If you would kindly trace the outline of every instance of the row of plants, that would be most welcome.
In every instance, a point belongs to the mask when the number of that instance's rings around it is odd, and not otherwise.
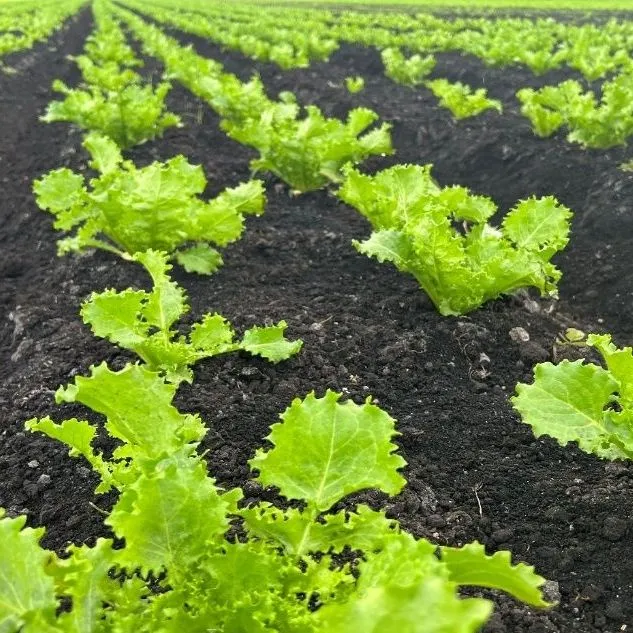
[[[517,92],[522,114],[530,120],[537,136],[549,136],[563,126],[568,129],[568,141],[592,148],[607,148],[624,144],[633,132],[633,114],[630,109],[633,36],[632,22],[611,20],[601,26],[564,24],[548,18],[539,20],[463,18],[448,20],[425,14],[393,16],[386,23],[375,15],[355,12],[317,12],[297,9],[280,11],[246,5],[229,16],[217,5],[197,3],[183,11],[168,0],[161,0],[160,5],[172,8],[151,13],[153,18],[235,49],[258,60],[277,63],[283,68],[307,65],[311,59],[320,60],[325,56],[312,52],[295,26],[308,24],[312,39],[327,38],[330,53],[342,41],[380,48],[386,76],[399,83],[412,86],[425,85],[439,98],[439,106],[448,108],[456,119],[473,116],[492,108],[502,111],[500,101],[488,98],[484,88],[474,89],[459,82],[452,83],[440,78],[428,82],[428,77],[435,65],[434,53],[454,50],[477,56],[490,65],[525,64],[538,75],[565,65],[581,72],[587,82],[616,74],[604,82],[601,91],[573,80],[535,90],[524,88]],[[278,47],[287,53],[283,62],[260,51]],[[245,33],[251,45],[243,46],[226,33]],[[128,5],[143,11],[142,3]]]
[[[232,327],[219,315],[206,315],[183,335],[177,321],[188,309],[185,292],[169,278],[170,258],[188,267],[202,248],[200,259],[208,262],[209,243],[223,245],[201,229],[226,231],[240,225],[235,213],[261,213],[264,191],[256,180],[224,193],[223,204],[199,199],[205,184],[204,174],[181,157],[140,168],[123,159],[122,147],[100,129],[90,131],[83,142],[98,176],[86,182],[85,176],[64,169],[52,172],[34,184],[38,205],[56,215],[56,229],[76,232],[60,242],[60,254],[98,247],[146,267],[154,283],[151,290],[93,292],[80,312],[95,334],[139,355],[140,362],[115,372],[103,364],[56,393],[57,402],[77,402],[106,417],[105,431],[118,445],[110,456],[92,447],[102,431],[89,421],[44,418],[26,423],[29,429],[68,444],[72,456],[83,456],[99,476],[98,494],[113,489],[119,492],[104,522],[119,540],[99,539],[93,546],[71,546],[63,557],[38,545],[44,530],[24,527],[25,517],[0,519],[0,552],[10,572],[0,581],[0,595],[7,606],[6,631],[369,631],[476,632],[490,616],[492,603],[482,598],[459,598],[459,587],[469,585],[503,590],[530,605],[549,606],[541,591],[544,580],[525,564],[511,565],[509,552],[498,552],[491,557],[476,542],[459,548],[440,547],[405,532],[381,511],[345,501],[351,493],[371,487],[390,495],[399,494],[405,483],[401,470],[406,465],[393,443],[396,423],[370,401],[361,406],[332,393],[295,400],[272,427],[267,446],[248,462],[259,484],[279,489],[280,502],[245,504],[241,490],[220,491],[197,449],[207,430],[198,415],[182,414],[171,403],[180,382],[194,380],[192,366],[203,357],[242,349],[276,362],[298,352],[301,343],[283,339],[284,322],[272,328],[254,328],[236,342]],[[397,166],[372,176],[363,175],[341,156],[332,173],[343,183],[337,195],[369,218],[375,231],[358,249],[412,272],[443,314],[464,313],[501,293],[530,285],[553,294],[560,273],[549,261],[567,242],[570,212],[550,198],[520,202],[497,229],[487,223],[497,209],[493,202],[461,187],[438,188],[426,166]],[[257,120],[248,118],[247,103],[228,97],[243,94],[265,97],[260,82],[237,83],[216,64],[180,46],[135,16],[117,10],[165,63],[167,73],[208,95],[243,128]],[[107,62],[129,58],[108,3],[95,2],[98,28],[91,41],[105,41],[115,52],[103,60],[91,60],[108,75]],[[297,102],[291,96],[274,103],[275,112],[286,107],[293,113]],[[622,372],[612,374],[610,388],[617,392]]]
[[[221,31],[239,25],[242,33],[273,44],[282,43],[291,45],[303,59],[320,60],[319,54],[312,57],[296,25],[305,25],[307,31],[317,36],[326,33],[337,45],[341,42],[357,43],[382,49],[396,47],[415,53],[460,51],[475,55],[491,65],[525,64],[537,75],[566,65],[580,72],[589,81],[601,78],[623,66],[629,66],[628,54],[633,48],[631,22],[611,19],[600,26],[559,21],[549,18],[468,17],[446,18],[428,13],[392,12],[388,15],[371,11],[318,10],[292,7],[277,8],[245,3],[228,14],[222,4],[194,0],[184,9],[170,0],[158,0],[152,5],[170,8],[176,14],[191,15],[192,10],[212,38],[223,37]],[[207,15],[219,27],[215,30],[209,21],[202,17]]]
[[[85,2],[85,0],[63,0],[59,2],[49,2],[39,3],[29,2],[0,5],[0,58],[8,54],[31,48],[36,43],[47,39],[53,31],[58,30],[70,16],[76,14]]]
[[[104,522],[121,542],[101,538],[92,546],[70,546],[63,557],[39,547],[43,529],[24,528],[25,517],[0,519],[0,550],[9,567],[0,584],[0,594],[7,611],[3,625],[7,631],[97,631],[266,630],[352,630],[360,619],[377,628],[396,614],[413,631],[421,608],[445,630],[475,631],[490,614],[491,602],[478,598],[460,599],[456,591],[464,584],[501,588],[530,603],[546,606],[539,589],[544,580],[523,564],[512,566],[507,552],[488,557],[478,543],[461,548],[442,548],[439,559],[434,544],[413,538],[377,509],[349,504],[342,510],[332,507],[351,493],[370,487],[394,496],[402,489],[404,460],[396,454],[394,421],[373,404],[339,403],[340,393],[295,400],[268,437],[274,448],[258,451],[250,464],[263,486],[276,486],[282,496],[300,505],[240,504],[241,490],[220,491],[196,449],[207,430],[198,416],[179,413],[171,403],[179,382],[194,379],[190,368],[198,359],[240,348],[279,360],[297,352],[301,342],[283,341],[283,325],[246,332],[241,342],[235,343],[232,329],[220,315],[207,315],[184,336],[173,327],[187,308],[185,293],[169,277],[168,252],[136,249],[129,240],[169,239],[172,229],[163,200],[148,197],[149,184],[156,190],[156,164],[145,187],[139,170],[124,160],[114,140],[92,130],[83,142],[99,175],[86,190],[82,175],[57,169],[34,184],[39,205],[57,214],[58,228],[71,228],[77,220],[85,223],[76,236],[62,242],[60,252],[97,246],[143,264],[152,276],[153,290],[93,293],[82,306],[82,316],[95,333],[137,353],[143,361],[113,373],[104,363],[56,394],[56,402],[79,402],[106,417],[105,431],[119,443],[110,458],[91,446],[99,432],[94,424],[72,418],[56,424],[49,418],[27,421],[27,428],[68,444],[71,456],[84,456],[101,479],[96,493],[117,489],[119,496]],[[116,28],[97,3],[98,29],[86,48],[88,53],[107,41],[108,56],[90,58],[98,68],[117,59],[130,61],[127,46],[111,31]],[[175,169],[162,184],[198,194],[205,182],[199,171]],[[129,204],[116,205],[118,195],[135,193],[145,212],[133,219]],[[354,559],[341,564],[336,555],[352,549]],[[178,222],[192,221],[180,204]],[[119,238],[116,226],[127,231],[127,241]],[[229,536],[238,529],[242,537]]]

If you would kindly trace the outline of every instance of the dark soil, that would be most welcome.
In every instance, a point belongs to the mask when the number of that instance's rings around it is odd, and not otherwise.
[[[267,177],[268,207],[264,217],[249,219],[244,239],[225,250],[225,266],[211,279],[175,273],[190,295],[193,319],[217,310],[240,328],[286,318],[290,336],[304,338],[304,348],[299,357],[276,366],[244,355],[231,355],[198,364],[194,385],[182,387],[177,398],[179,409],[200,413],[211,429],[205,442],[211,470],[223,485],[243,485],[248,477],[247,460],[294,396],[336,388],[358,401],[370,394],[399,422],[401,450],[407,460],[408,489],[389,503],[390,513],[416,534],[453,546],[477,539],[491,550],[507,549],[558,585],[560,605],[547,613],[530,610],[505,597],[496,597],[497,613],[485,630],[490,633],[615,632],[633,624],[633,471],[630,465],[604,462],[547,439],[536,440],[506,402],[517,381],[530,381],[532,364],[551,358],[556,335],[570,323],[587,331],[610,330],[619,344],[631,344],[633,177],[617,169],[626,151],[587,152],[560,139],[537,140],[511,98],[517,87],[539,82],[523,69],[487,69],[471,57],[441,56],[436,75],[485,86],[507,106],[504,115],[486,114],[456,125],[427,91],[399,87],[383,76],[376,52],[344,46],[330,61],[307,70],[284,73],[182,35],[242,77],[258,69],[272,93],[292,88],[303,103],[317,103],[329,114],[341,116],[352,106],[369,105],[392,123],[397,157],[371,161],[371,170],[398,162],[433,163],[440,184],[458,183],[493,197],[504,211],[528,195],[553,195],[576,212],[570,244],[557,261],[564,272],[560,302],[554,304],[525,294],[492,302],[464,318],[441,318],[412,279],[355,252],[350,241],[370,234],[366,220],[324,190],[292,198],[283,184]],[[45,125],[36,120],[52,97],[49,86],[54,78],[77,81],[73,64],[64,57],[79,51],[91,22],[86,12],[66,32],[11,63],[30,56],[34,61],[17,75],[0,77],[1,254],[0,400],[3,419],[0,435],[0,502],[11,514],[27,513],[30,525],[47,525],[46,546],[59,550],[68,542],[82,543],[106,533],[98,507],[107,507],[113,499],[92,496],[95,479],[83,461],[70,459],[59,444],[21,430],[31,416],[90,416],[82,407],[55,407],[52,391],[103,360],[118,368],[131,357],[93,337],[78,315],[80,303],[93,289],[148,285],[140,268],[105,254],[57,258],[51,218],[36,208],[30,190],[33,178],[63,165],[79,170],[86,161],[77,132],[65,124]],[[204,166],[214,192],[248,178],[251,150],[235,144],[218,129],[218,117],[179,86],[173,89],[169,106],[183,116],[186,125],[129,153],[139,164],[181,153]],[[352,97],[341,84],[344,76],[363,74],[366,90]],[[529,343],[514,344],[508,332],[519,325],[531,333]],[[247,483],[247,494],[258,495],[257,487]]]

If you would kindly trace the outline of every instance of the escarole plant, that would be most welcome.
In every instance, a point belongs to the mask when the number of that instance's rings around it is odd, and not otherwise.
[[[45,530],[24,527],[25,517],[0,519],[0,555],[4,563],[0,587],[4,630],[25,633],[75,633],[117,631],[124,633],[174,633],[206,631],[315,633],[319,631],[379,633],[395,625],[403,633],[475,633],[489,617],[493,604],[484,598],[461,598],[459,588],[469,585],[498,589],[534,606],[549,607],[541,592],[544,580],[525,564],[512,565],[508,551],[489,556],[478,542],[460,547],[440,547],[409,534],[381,511],[353,503],[347,496],[370,487],[395,496],[406,483],[399,471],[406,463],[396,452],[394,420],[369,401],[360,406],[332,392],[295,400],[271,429],[267,449],[260,449],[249,463],[259,484],[275,487],[290,504],[242,503],[242,490],[222,491],[207,473],[207,465],[196,449],[207,431],[198,415],[180,413],[172,404],[176,387],[141,366],[131,365],[116,373],[102,364],[55,395],[58,402],[82,403],[105,417],[104,431],[118,442],[111,456],[100,453],[93,446],[99,431],[96,425],[75,418],[56,423],[48,417],[27,422],[27,428],[67,444],[71,455],[85,457],[99,477],[98,494],[115,488],[119,496],[104,520],[119,542],[101,538],[92,545],[70,546],[63,557],[38,545]]]
[[[112,289],[92,294],[82,307],[81,312],[84,322],[90,325],[94,334],[134,352],[146,363],[148,369],[163,373],[170,382],[192,381],[193,376],[190,367],[202,359],[233,351],[243,350],[273,362],[284,360],[297,353],[302,345],[302,341],[289,341],[284,338],[286,324],[283,320],[274,326],[254,327],[246,331],[241,341],[235,341],[235,333],[229,322],[219,314],[208,314],[192,326],[187,336],[180,335],[174,325],[189,309],[185,291],[167,276],[171,268],[165,254],[151,250],[134,255],[134,259],[142,264],[152,278],[153,286],[151,291],[127,289],[121,292]]]
[[[439,105],[450,110],[455,119],[459,120],[477,115],[488,109],[494,109],[501,113],[502,111],[502,105],[499,100],[488,98],[486,88],[480,88],[473,91],[471,87],[460,82],[452,83],[445,79],[439,79],[427,82],[425,84],[439,100]]]
[[[83,144],[92,157],[91,165],[100,175],[86,182],[85,176],[64,168],[52,171],[34,183],[37,205],[55,216],[54,228],[73,234],[58,241],[59,255],[74,251],[81,252],[89,248],[100,248],[128,259],[136,253],[152,249],[166,252],[188,271],[206,274],[214,272],[222,263],[222,258],[216,247],[222,247],[238,239],[243,232],[245,215],[262,213],[265,200],[262,181],[254,180],[224,191],[213,200],[205,201],[199,197],[207,183],[201,166],[191,165],[184,156],[177,156],[164,163],[156,162],[139,169],[130,161],[124,160],[117,145],[110,138],[94,133],[87,136]]]
[[[415,86],[424,83],[424,79],[434,68],[436,64],[436,60],[434,56],[430,55],[423,57],[416,53],[407,59],[399,48],[389,47],[381,51],[381,57],[385,70],[385,75],[397,82],[404,85]]]
[[[536,287],[543,295],[554,296],[561,273],[549,260],[567,244],[571,212],[552,197],[520,201],[505,217],[499,229],[486,222],[498,210],[493,201],[486,197],[471,194],[466,188],[458,186],[440,188],[431,177],[431,166],[398,165],[371,176],[362,174],[353,168],[346,169],[346,178],[337,195],[344,201],[359,210],[371,223],[373,231],[369,239],[353,244],[361,253],[394,263],[399,270],[413,275],[442,315],[458,315],[472,311],[487,301],[525,287]]]
[[[180,117],[166,110],[165,100],[171,86],[167,81],[154,86],[146,82],[131,68],[142,65],[126,42],[120,27],[108,14],[102,2],[94,2],[94,10],[99,28],[88,38],[84,55],[74,58],[83,75],[82,87],[70,88],[61,80],[54,81],[52,89],[64,96],[64,100],[51,102],[42,120],[47,122],[66,121],[74,123],[83,129],[99,132],[108,136],[124,149],[161,135],[165,129],[180,125]]]
[[[378,119],[377,113],[365,108],[357,108],[350,111],[346,122],[333,118],[326,118],[317,106],[306,106],[304,117],[300,117],[300,107],[294,102],[270,104],[259,116],[238,121],[224,120],[222,126],[233,139],[257,149],[261,156],[250,163],[255,171],[266,170],[271,171],[299,192],[311,191],[341,180],[341,168],[348,163],[358,163],[372,155],[384,155],[393,153],[388,123],[367,132],[366,130]]]
[[[631,346],[620,349],[613,344],[609,334],[598,335],[592,334],[585,338],[583,334],[573,330],[571,344],[591,347],[599,353],[605,367],[580,360],[573,361],[565,360],[558,364],[544,363],[535,366],[533,384],[517,384],[516,394],[510,401],[537,437],[544,435],[553,437],[562,445],[575,441],[582,451],[607,459],[633,459],[633,354]]]

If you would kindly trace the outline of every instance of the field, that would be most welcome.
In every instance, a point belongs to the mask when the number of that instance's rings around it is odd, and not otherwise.
[[[264,181],[267,200],[264,214],[246,218],[243,236],[222,249],[223,266],[209,278],[174,265],[171,276],[186,291],[192,309],[180,323],[185,329],[209,312],[222,314],[241,333],[256,325],[287,322],[286,338],[303,340],[301,352],[276,364],[242,351],[217,355],[195,364],[193,382],[179,384],[174,404],[181,413],[198,413],[209,430],[199,447],[220,488],[242,487],[246,500],[280,502],[275,491],[250,479],[248,463],[292,400],[314,391],[321,398],[329,388],[360,404],[369,396],[396,421],[398,453],[407,461],[405,490],[392,497],[360,485],[339,509],[359,502],[384,511],[416,537],[453,548],[478,540],[489,554],[503,549],[547,579],[544,596],[557,605],[544,609],[527,606],[504,593],[484,588],[462,590],[462,596],[482,596],[494,601],[494,613],[480,630],[490,633],[613,633],[633,627],[633,473],[630,459],[606,460],[545,436],[537,438],[508,401],[518,383],[532,383],[535,364],[596,355],[587,349],[558,345],[567,328],[612,335],[619,348],[631,344],[633,337],[633,175],[620,167],[632,157],[626,144],[596,149],[569,142],[562,130],[547,139],[536,136],[515,95],[518,88],[538,88],[581,76],[567,65],[536,76],[525,65],[491,66],[471,54],[438,51],[431,76],[486,89],[503,106],[458,122],[426,87],[400,85],[385,75],[379,50],[345,41],[325,60],[288,70],[162,23],[163,31],[246,82],[257,72],[270,98],[290,90],[301,105],[316,104],[325,116],[345,119],[352,108],[369,107],[390,125],[394,155],[372,155],[357,167],[370,174],[397,164],[431,165],[438,186],[460,185],[494,200],[499,209],[490,222],[497,225],[518,200],[550,195],[574,212],[568,246],[553,258],[562,273],[558,300],[524,289],[488,302],[466,314],[442,316],[412,276],[358,252],[351,242],[369,238],[372,228],[366,218],[335,195],[338,185],[329,183],[304,194],[265,169],[255,175]],[[46,526],[42,546],[61,554],[68,543],[95,545],[97,538],[113,536],[104,519],[120,497],[116,491],[94,496],[99,477],[84,458],[68,457],[68,446],[43,434],[24,431],[29,418],[86,419],[103,430],[101,405],[88,408],[76,402],[55,403],[54,392],[105,361],[116,372],[139,356],[93,334],[80,315],[81,305],[94,290],[151,289],[150,279],[139,263],[99,249],[58,257],[52,218],[37,206],[32,182],[63,166],[79,174],[96,174],[82,141],[85,130],[65,122],[44,123],[40,118],[57,94],[50,88],[56,78],[76,87],[82,75],[70,56],[80,55],[95,24],[90,7],[83,7],[49,38],[1,58],[9,72],[0,74],[0,247],[1,360],[0,505],[10,518],[25,514],[30,527]],[[229,137],[221,127],[222,116],[175,79],[165,107],[181,117],[182,126],[165,128],[162,137],[131,145],[123,154],[140,168],[181,154],[207,174],[206,199],[252,178],[250,163],[258,151]],[[157,85],[166,70],[161,60],[149,56],[133,33],[129,43],[145,64],[137,72]],[[0,599],[0,631],[48,631],[11,614]],[[447,632],[422,616],[418,628],[389,628],[389,610],[380,630]],[[118,441],[102,433],[92,447],[108,457]],[[345,86],[346,77],[363,77],[364,88],[353,95]],[[69,621],[49,631],[107,631],[111,628],[71,628]],[[126,393],[111,388],[111,403],[126,401]],[[197,526],[204,518],[191,514],[181,525]],[[149,394],[138,410],[150,410],[156,394]],[[180,512],[179,502],[161,509],[167,515]],[[567,8],[570,3],[541,2],[541,6]],[[605,77],[584,82],[598,90]],[[251,630],[302,630],[270,626]],[[309,453],[310,437],[299,447]]]

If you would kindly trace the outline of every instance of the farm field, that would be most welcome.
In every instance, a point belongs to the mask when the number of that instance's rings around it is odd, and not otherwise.
[[[633,73],[627,61],[633,50],[633,14],[605,14],[548,14],[562,24],[591,25],[621,39],[624,51],[571,68],[566,61],[537,75],[525,63],[493,64],[460,50],[414,50],[398,39],[388,77],[389,56],[341,28],[333,50],[322,33],[307,62],[244,37],[253,16],[242,6],[227,14],[256,55],[219,40],[233,33],[217,18],[220,34],[203,36],[205,11],[221,12],[217,5],[174,14],[170,2],[63,3],[68,14],[54,13],[55,31],[0,57],[0,306],[0,412],[0,536],[0,631],[387,631],[521,633],[613,633],[633,627],[633,357],[625,350],[604,386],[612,404],[591,398],[592,383],[559,379],[582,420],[577,444],[534,435],[515,395],[517,383],[533,384],[535,364],[584,358],[600,364],[600,356],[579,333],[609,333],[619,349],[633,340],[633,175],[626,141],[633,133]],[[536,269],[554,272],[539,260],[515,283],[476,296],[479,279],[437,274],[437,295],[421,290],[428,271],[412,276],[389,263],[391,241],[373,258],[353,244],[385,230],[370,214],[388,199],[415,210],[416,194],[429,206],[454,204],[453,243],[488,222],[510,233],[502,218],[523,199],[555,197],[529,209],[562,233],[540,248],[562,272],[557,294],[539,296]],[[323,147],[288,144],[311,133],[289,123],[301,106],[317,106],[324,118],[344,120],[357,107],[377,114],[310,172]],[[487,91],[481,112],[461,119],[439,103],[440,79]],[[603,85],[621,100],[594,113],[573,88],[554,106],[538,101],[541,89],[571,80],[599,95]],[[374,194],[368,177],[395,165],[431,165],[433,180],[416,170],[414,180]],[[331,450],[320,487],[308,478],[320,465],[321,422],[345,448]],[[368,397],[395,421],[395,432],[374,409],[331,404],[329,417],[321,412],[327,389],[360,406]],[[30,528],[47,528],[40,545],[61,556],[69,543],[84,547],[71,564],[42,555]],[[101,118],[105,102],[138,82],[146,90]],[[441,548],[442,569],[426,585],[419,569],[439,563],[423,539]],[[84,419],[99,430],[89,450],[88,425],[57,427],[42,420]],[[91,77],[95,86],[88,107],[68,92]],[[151,579],[120,584],[106,573],[115,566]],[[205,478],[204,463],[220,489],[242,489],[244,511]],[[402,49],[406,56],[433,54],[426,71],[396,57]],[[106,220],[73,233],[95,208],[105,209]],[[513,567],[490,556],[502,550],[536,571]],[[230,323],[239,341],[207,342]],[[318,399],[297,404],[269,434],[293,400],[314,391]],[[152,224],[126,213],[134,206],[155,218]],[[604,411],[608,434],[590,436]],[[230,577],[215,613],[213,590]],[[91,294],[131,288],[124,299]],[[545,421],[569,414],[543,406]],[[463,15],[442,7],[441,18],[449,23]],[[543,229],[526,223],[518,242]],[[274,606],[286,592],[300,597],[281,608]],[[284,519],[271,519],[265,503],[275,503]],[[312,550],[305,544],[309,530],[302,522],[311,511]],[[584,102],[584,119],[563,105]],[[170,161],[180,155],[203,172],[207,182],[192,167]],[[534,128],[555,119],[556,126],[539,136]],[[149,24],[173,39],[171,44],[145,29]],[[102,31],[103,42],[86,46],[89,34]],[[488,555],[460,547],[481,542]],[[198,63],[186,48],[220,65]],[[498,256],[487,241],[484,264]],[[355,541],[329,515],[344,520]],[[256,7],[263,18],[276,7]],[[89,51],[92,63],[75,59]],[[266,144],[275,132],[280,146]]]

